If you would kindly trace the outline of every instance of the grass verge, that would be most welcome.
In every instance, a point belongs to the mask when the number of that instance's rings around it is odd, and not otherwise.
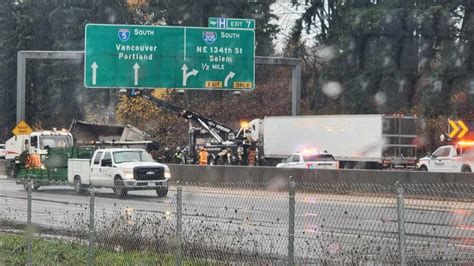
[[[76,243],[70,241],[52,240],[35,237],[33,240],[33,253],[32,262],[36,265],[87,265],[88,249],[87,245]],[[94,265],[175,265],[175,257],[172,255],[148,251],[136,251],[118,252],[101,249],[96,247],[94,250]],[[0,233],[0,265],[25,265],[27,259],[26,236],[5,233]],[[190,262],[184,264],[191,264]]]

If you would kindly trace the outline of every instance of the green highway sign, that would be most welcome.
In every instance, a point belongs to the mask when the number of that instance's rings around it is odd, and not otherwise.
[[[89,88],[117,88],[121,87],[144,88],[169,88],[234,90],[253,89],[255,85],[255,52],[254,47],[255,35],[253,30],[243,29],[217,29],[190,27],[177,27],[103,24],[87,24],[85,28],[85,44],[84,85]]]
[[[225,18],[209,17],[208,20],[208,27],[215,28],[230,28],[249,29],[255,29],[255,20],[251,19],[245,19]]]

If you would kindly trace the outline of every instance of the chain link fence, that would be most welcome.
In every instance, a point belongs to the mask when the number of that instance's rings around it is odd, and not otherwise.
[[[294,182],[290,178],[288,182],[264,183],[209,183],[197,182],[172,184],[166,197],[157,197],[156,191],[133,191],[123,198],[117,198],[108,189],[92,189],[80,196],[63,187],[51,187],[29,192],[9,181],[0,180],[0,264],[146,264],[206,264],[366,264],[468,264],[474,262],[474,186],[465,184],[395,184],[388,186],[377,184],[325,184]]]

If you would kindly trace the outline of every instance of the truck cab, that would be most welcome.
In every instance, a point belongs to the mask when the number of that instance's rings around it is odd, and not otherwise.
[[[80,193],[89,187],[98,187],[112,188],[117,197],[123,197],[127,195],[128,191],[135,190],[155,190],[158,196],[163,197],[167,195],[168,191],[168,181],[171,177],[169,167],[163,164],[155,162],[150,155],[143,149],[117,148],[96,150],[90,160],[84,159],[69,159],[68,164],[68,182],[73,185],[76,192]]]
[[[441,146],[431,154],[419,159],[418,166],[419,171],[440,172],[472,172],[472,169],[474,169],[474,145],[464,145],[464,142],[461,142],[454,145],[449,145]]]
[[[48,148],[67,148],[73,146],[73,138],[71,134],[64,130],[59,131],[57,130],[43,130],[33,132],[29,135],[20,135],[10,138],[5,145],[5,167],[9,177],[16,177],[21,163],[20,157],[22,154],[33,155],[38,155],[42,161],[44,161],[44,157],[48,152]]]

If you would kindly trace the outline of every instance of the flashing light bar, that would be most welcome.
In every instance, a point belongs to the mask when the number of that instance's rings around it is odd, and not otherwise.
[[[463,146],[474,146],[474,141],[465,140],[457,142],[458,145]]]
[[[322,152],[315,148],[306,148],[308,149],[304,149],[302,153],[303,154],[309,155],[314,154],[319,154]]]

